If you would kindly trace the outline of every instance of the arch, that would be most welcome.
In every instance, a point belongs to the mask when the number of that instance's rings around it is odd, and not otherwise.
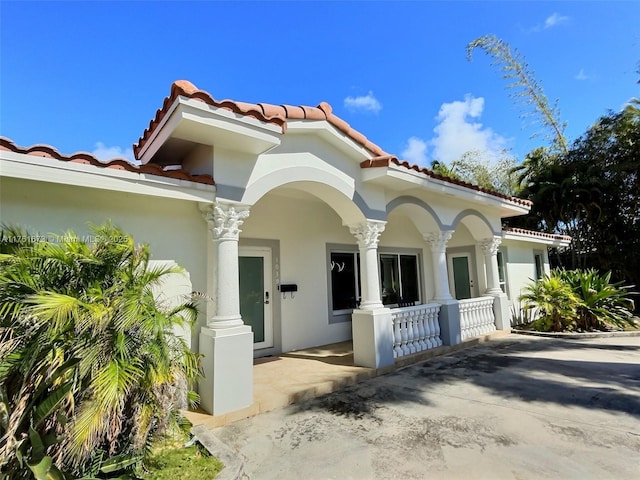
[[[348,177],[337,175],[331,171],[311,166],[289,166],[271,171],[247,186],[242,197],[242,204],[253,205],[268,193],[280,187],[286,186],[304,191],[313,195],[325,202],[341,217],[345,226],[365,221],[370,212],[377,213],[368,207],[360,195],[355,192],[354,181]]]
[[[388,203],[386,207],[386,211],[387,215],[394,209],[403,205],[415,205],[427,211],[435,221],[440,229],[441,230],[445,230],[445,225],[444,225],[435,211],[432,207],[422,200],[418,198],[410,196],[401,196],[394,199]]]
[[[466,209],[458,214],[453,221],[450,227],[451,230],[455,230],[460,223],[463,223],[469,230],[474,239],[479,240],[489,237],[501,235],[501,230],[495,231],[489,220],[481,213],[472,209]]]

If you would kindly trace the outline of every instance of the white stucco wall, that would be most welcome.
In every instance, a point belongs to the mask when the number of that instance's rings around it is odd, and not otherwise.
[[[90,235],[89,223],[100,224],[109,220],[133,236],[136,242],[149,243],[153,261],[174,262],[184,268],[188,274],[174,287],[182,292],[187,290],[183,282],[190,281],[194,291],[206,292],[206,247],[206,226],[194,202],[152,197],[94,189],[3,177],[0,181],[0,222],[22,225],[31,232],[38,232],[44,235],[51,233],[61,234],[70,229],[81,235]],[[194,334],[191,339],[192,349],[197,350],[198,344]],[[205,315],[203,304],[199,324],[204,323]]]
[[[527,284],[531,283],[535,276],[535,271],[534,254],[539,252],[543,254],[545,272],[549,274],[550,270],[547,249],[546,245],[537,243],[511,240],[505,240],[502,244],[503,249],[506,253],[506,262],[508,289],[509,298],[511,303],[516,302],[522,291]]]

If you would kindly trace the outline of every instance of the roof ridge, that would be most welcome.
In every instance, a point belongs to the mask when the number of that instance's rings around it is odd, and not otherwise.
[[[21,147],[17,145],[10,139],[6,137],[0,136],[0,151],[8,151],[47,158],[52,158],[59,161],[81,164],[89,164],[101,168],[117,170],[124,170],[135,173],[141,173],[211,185],[215,185],[214,178],[210,175],[194,175],[182,169],[172,170],[166,170],[157,165],[136,165],[123,158],[117,158],[107,161],[101,161],[95,156],[87,152],[77,152],[73,154],[67,155],[60,153],[57,149],[52,146],[44,144],[36,144],[29,147]]]

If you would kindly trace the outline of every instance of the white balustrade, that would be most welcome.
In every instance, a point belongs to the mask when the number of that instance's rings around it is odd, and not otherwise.
[[[398,358],[442,345],[438,316],[440,308],[440,304],[428,304],[391,309],[393,325],[394,341],[394,358]]]
[[[494,313],[493,309],[494,297],[490,296],[483,296],[483,297],[459,300],[461,331],[461,336],[463,341],[470,338],[490,333],[496,330]]]

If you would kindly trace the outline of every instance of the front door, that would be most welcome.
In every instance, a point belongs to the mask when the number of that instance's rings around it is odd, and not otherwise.
[[[459,300],[470,298],[472,297],[473,279],[471,275],[470,264],[470,258],[469,254],[462,253],[458,254],[449,254],[448,258],[450,278],[450,285],[455,298]]]
[[[240,313],[245,324],[251,326],[254,334],[254,349],[268,348],[273,347],[272,293],[271,284],[271,249],[264,247],[240,247],[239,256],[239,277]]]

